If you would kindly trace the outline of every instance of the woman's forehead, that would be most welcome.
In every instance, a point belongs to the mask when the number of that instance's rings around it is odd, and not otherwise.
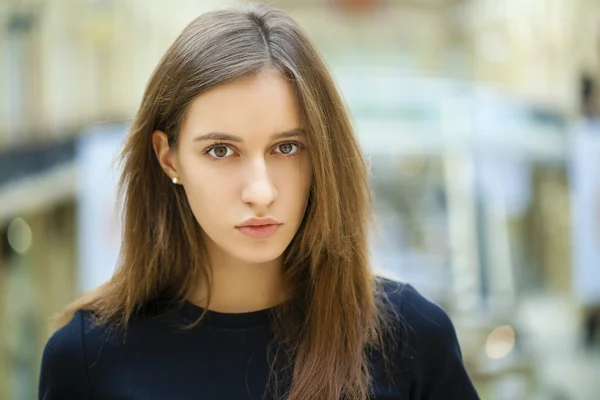
[[[243,137],[253,133],[270,136],[274,134],[286,132],[300,128],[300,110],[295,91],[291,84],[275,71],[269,71],[241,78],[218,86],[200,95],[191,103],[182,126],[182,134],[197,136],[213,132],[218,132]]]

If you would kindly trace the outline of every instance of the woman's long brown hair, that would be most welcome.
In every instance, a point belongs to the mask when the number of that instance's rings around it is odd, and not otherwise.
[[[201,278],[210,282],[210,270],[199,238],[201,228],[194,217],[182,188],[172,184],[159,165],[151,144],[152,133],[158,129],[167,133],[171,146],[176,145],[180,125],[189,104],[206,90],[266,68],[275,68],[294,86],[299,100],[313,166],[312,185],[305,217],[299,230],[285,253],[285,275],[295,292],[295,299],[275,309],[275,333],[285,362],[272,369],[271,381],[276,388],[278,377],[288,376],[288,391],[282,395],[291,400],[363,400],[368,398],[372,383],[368,360],[368,350],[381,345],[386,318],[376,278],[368,264],[367,233],[371,213],[366,168],[344,105],[320,56],[296,23],[286,13],[264,6],[256,6],[246,10],[217,11],[202,15],[189,24],[164,55],[150,79],[121,156],[123,170],[120,185],[123,202],[123,238],[118,267],[110,281],[77,300],[66,308],[58,323],[65,324],[78,309],[92,311],[98,323],[124,328],[137,311],[156,299],[182,301]]]

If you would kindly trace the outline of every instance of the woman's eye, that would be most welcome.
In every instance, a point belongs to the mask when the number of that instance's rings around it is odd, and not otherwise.
[[[299,146],[293,143],[285,143],[278,145],[275,149],[276,152],[286,155],[290,155],[295,154],[298,150]]]
[[[233,150],[226,146],[220,145],[221,146],[216,146],[209,150],[208,153],[210,155],[214,158],[224,158],[233,154]]]

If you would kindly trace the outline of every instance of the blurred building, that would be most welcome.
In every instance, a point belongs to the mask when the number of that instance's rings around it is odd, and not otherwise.
[[[520,295],[542,292],[565,298],[573,297],[570,238],[570,202],[567,163],[570,128],[581,112],[579,83],[583,74],[596,83],[599,77],[598,41],[600,6],[591,0],[279,0],[271,3],[292,12],[322,51],[349,105],[360,139],[372,162],[378,213],[390,223],[381,225],[383,236],[375,245],[378,264],[404,279],[418,281],[421,289],[456,313],[461,337],[476,338],[464,347],[475,377],[479,344],[496,325],[517,323],[510,319]],[[84,208],[95,186],[109,166],[104,163],[94,171],[91,154],[82,150],[82,143],[104,143],[124,132],[138,105],[145,85],[157,61],[192,16],[233,2],[212,0],[171,2],[123,0],[5,0],[0,5],[0,302],[0,361],[0,399],[35,399],[35,382],[41,349],[52,328],[47,319],[103,275],[92,275],[86,246],[107,239],[106,249],[118,249],[118,235],[112,230],[90,239],[90,231],[98,218],[111,221],[112,208]],[[464,314],[481,316],[476,325],[459,316]],[[498,314],[490,323],[482,316]],[[481,371],[482,382],[489,377]]]

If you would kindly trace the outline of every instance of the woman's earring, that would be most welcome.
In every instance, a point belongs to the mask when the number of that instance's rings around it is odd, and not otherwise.
[[[173,177],[172,180],[173,184],[178,184],[179,181],[177,177]]]

